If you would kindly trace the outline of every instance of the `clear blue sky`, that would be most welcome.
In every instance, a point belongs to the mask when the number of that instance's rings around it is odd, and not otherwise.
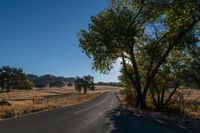
[[[117,78],[119,74],[117,66],[109,75],[100,74],[91,69],[91,60],[84,55],[78,46],[79,44],[77,34],[81,28],[86,30],[91,16],[96,14],[105,8],[109,6],[108,0],[0,0],[0,66],[7,65],[14,67],[22,68],[25,73],[30,73],[39,75],[48,74],[52,74],[58,76],[63,76],[67,77],[76,76],[91,75],[95,77],[95,81],[118,81]]]

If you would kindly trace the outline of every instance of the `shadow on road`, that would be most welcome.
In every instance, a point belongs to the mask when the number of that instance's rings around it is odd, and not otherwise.
[[[119,107],[117,108],[112,110],[108,112],[106,116],[111,120],[113,124],[113,128],[111,132],[112,133],[182,133],[186,132],[181,128],[177,126],[173,125],[168,125],[157,121],[153,119],[147,118],[142,117],[144,116],[139,116],[135,115],[130,111],[123,108],[124,107]],[[171,128],[172,127],[174,128]]]

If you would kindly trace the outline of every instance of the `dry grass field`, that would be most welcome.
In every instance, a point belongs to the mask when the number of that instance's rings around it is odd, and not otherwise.
[[[200,118],[200,90],[196,89],[178,89],[177,91],[172,98],[172,106],[174,106],[176,108],[180,108],[181,111],[186,115],[188,115],[196,118]],[[123,91],[123,88],[119,91],[118,95],[121,100],[124,104],[127,104],[125,100],[126,98],[126,97]],[[151,95],[147,96],[147,103],[149,106],[149,104],[151,105],[153,104],[151,98],[148,98],[148,97],[152,97],[150,96]]]
[[[67,94],[76,93],[76,92],[73,87],[56,88],[50,88],[46,87],[48,88],[38,89],[40,88],[35,88],[32,90],[13,90],[8,93],[0,93],[0,99],[8,99],[10,100],[14,99],[12,100],[23,99],[32,99],[36,97],[42,97],[46,96]]]
[[[180,127],[188,130],[192,133],[196,133],[200,131],[200,90],[188,89],[179,89],[175,95],[174,98],[174,100],[175,98],[177,103],[172,105],[173,107],[178,108],[178,103],[180,103],[180,110],[175,111],[171,112],[166,112],[146,111],[141,111],[135,108],[128,106],[127,107],[127,102],[125,101],[126,97],[123,91],[123,90],[118,91],[118,96],[123,106],[131,111],[137,116],[141,116],[157,121],[161,123],[165,123],[167,125],[176,125],[180,126]]]
[[[22,116],[22,115],[31,113],[39,111],[48,110],[54,108],[72,105],[81,103],[92,99],[104,92],[109,91],[117,90],[118,88],[117,87],[103,86],[96,86],[96,90],[94,91],[88,91],[85,95],[78,92],[73,88],[75,87],[54,88],[46,88],[40,89],[36,88],[32,90],[13,90],[8,93],[4,92],[5,93],[0,93],[0,99],[4,99],[12,105],[10,106],[1,106],[0,109],[0,118],[11,117]]]
[[[179,101],[179,105],[180,103],[182,107],[181,109],[185,114],[193,117],[200,118],[200,90],[188,89],[180,89],[182,90],[178,90]]]

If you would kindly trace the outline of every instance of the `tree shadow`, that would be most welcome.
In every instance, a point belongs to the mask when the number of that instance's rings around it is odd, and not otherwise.
[[[108,112],[107,111],[106,117],[107,117],[111,120],[113,124],[113,128],[111,131],[111,133],[151,133],[186,133],[186,130],[182,128],[178,125],[173,124],[165,123],[165,121],[161,121],[151,118],[147,118],[141,115],[137,115],[130,111],[120,106],[116,108]]]

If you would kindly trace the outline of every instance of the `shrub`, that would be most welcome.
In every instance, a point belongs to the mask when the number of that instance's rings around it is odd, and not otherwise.
[[[125,99],[128,105],[132,106],[136,106],[136,102],[135,104],[136,99],[134,91],[132,89],[126,88],[124,91],[126,98]]]

